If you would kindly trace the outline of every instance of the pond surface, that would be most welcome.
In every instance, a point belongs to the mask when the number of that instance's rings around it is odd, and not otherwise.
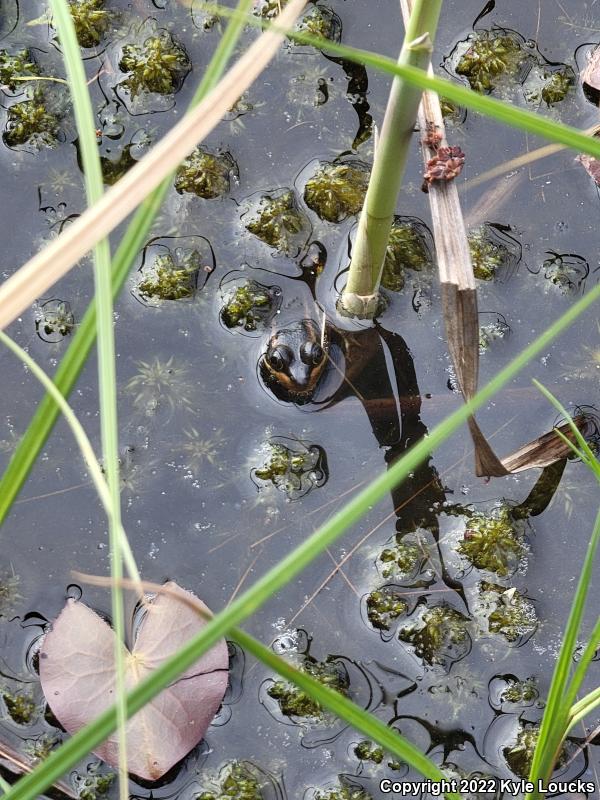
[[[376,328],[348,326],[343,334],[328,333],[336,358],[349,343],[364,355],[341,366],[354,381],[343,383],[332,367],[309,402],[289,402],[266,384],[260,365],[271,334],[302,319],[335,320],[334,303],[355,217],[324,221],[304,201],[304,188],[320,162],[371,163],[370,118],[381,121],[389,80],[308,48],[288,46],[204,144],[208,153],[226,154],[220,196],[206,198],[172,188],[116,306],[124,524],[144,578],[157,581],[172,579],[198,594],[212,609],[221,609],[307,536],[400,453],[459,405],[442,324],[440,293],[430,265],[406,271],[402,291],[388,291],[389,303]],[[307,652],[322,665],[312,668],[342,685],[348,696],[406,735],[452,775],[478,773],[512,778],[524,769],[519,747],[540,717],[562,631],[597,507],[597,486],[582,464],[569,461],[548,508],[536,516],[507,524],[506,508],[524,503],[539,474],[526,473],[488,482],[474,477],[471,441],[461,430],[404,484],[245,624],[247,631],[304,664]],[[493,280],[479,282],[479,306],[490,336],[481,358],[481,386],[598,279],[598,190],[571,152],[561,152],[469,189],[470,178],[544,143],[479,117],[457,113],[448,135],[468,156],[458,185],[469,224],[500,253]],[[32,654],[46,624],[72,595],[108,615],[111,601],[104,591],[73,585],[71,569],[104,574],[110,569],[106,522],[70,432],[60,420],[2,530],[0,562],[0,738],[22,752],[37,755],[65,736],[46,712]],[[142,798],[217,796],[224,769],[235,761],[266,798],[328,798],[342,776],[376,799],[381,778],[415,780],[417,775],[360,745],[363,737],[335,720],[285,715],[285,697],[296,712],[302,705],[265,668],[232,646],[232,678],[226,699],[204,742],[158,786],[131,785],[132,795]],[[112,180],[175,122],[188,102],[218,40],[221,26],[188,2],[106,2],[114,17],[97,47],[84,49],[107,179]],[[56,145],[0,144],[3,220],[3,275],[8,275],[67,225],[84,207],[76,139],[65,88],[52,82],[42,95],[55,119]],[[493,93],[584,129],[597,122],[597,112],[574,81],[563,100],[549,105],[540,99],[540,87],[556,69],[579,71],[600,33],[596,3],[521,3],[505,0],[476,22],[477,31],[500,26],[528,53],[527,70],[500,78]],[[501,457],[552,427],[557,415],[530,383],[537,377],[570,408],[597,406],[600,351],[598,318],[592,309],[483,410],[477,419]],[[11,333],[49,373],[57,366],[94,290],[88,258],[12,326]],[[45,2],[1,0],[0,47],[12,54],[27,47],[44,77],[64,74]],[[123,51],[169,30],[191,61],[174,80],[174,93],[132,92],[122,67]],[[328,6],[340,17],[342,41],[395,56],[403,33],[396,0],[334,1]],[[6,465],[42,394],[37,383],[7,352],[0,352],[3,379],[0,458]],[[481,0],[446,0],[433,63],[453,75],[482,8]],[[278,249],[250,231],[264,197],[288,198],[301,222]],[[425,255],[430,244],[428,201],[420,189],[422,168],[416,136],[397,213],[417,220]],[[599,721],[594,715],[574,733],[559,774],[599,782],[597,745],[582,746]],[[98,453],[100,445],[95,358],[90,359],[71,400]],[[485,516],[509,538],[500,566],[479,562],[470,547]],[[176,300],[157,300],[151,291],[160,265],[183,269],[186,287]],[[91,757],[67,778],[76,790],[108,770]],[[239,287],[255,293],[254,313],[228,328]],[[25,99],[20,86],[2,91],[0,123],[10,131],[10,108]],[[501,616],[516,599],[521,603],[517,623]],[[592,663],[587,689],[598,684],[597,662]],[[592,588],[588,626],[595,613],[597,583]],[[241,47],[257,35],[247,28]]]

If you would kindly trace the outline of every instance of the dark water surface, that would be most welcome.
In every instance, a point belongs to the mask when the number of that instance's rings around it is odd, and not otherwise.
[[[270,330],[228,330],[219,317],[228,283],[244,276],[279,289],[280,321],[332,314],[335,281],[355,218],[336,224],[321,221],[302,201],[303,184],[316,159],[331,161],[342,154],[370,164],[373,139],[355,143],[371,115],[380,123],[389,78],[347,66],[310,49],[286,46],[247,97],[246,113],[219,125],[204,144],[230,152],[240,171],[226,197],[206,200],[171,190],[152,232],[163,247],[197,249],[213,270],[191,300],[144,303],[138,293],[140,258],[116,305],[124,524],[144,578],[160,581],[170,578],[197,593],[213,609],[220,609],[298,544],[393,457],[459,405],[444,337],[437,282],[413,271],[380,318],[381,333],[363,335],[379,358],[370,390],[362,375],[359,388],[371,398],[371,422],[354,392],[331,405],[280,403],[259,380],[257,364]],[[503,751],[514,745],[520,725],[538,721],[597,505],[596,483],[582,464],[569,462],[549,508],[524,524],[525,549],[513,575],[501,576],[475,568],[456,552],[468,519],[457,506],[490,512],[498,503],[521,504],[538,477],[528,473],[488,482],[474,477],[471,442],[462,430],[392,498],[382,502],[321,558],[246,623],[246,630],[282,652],[307,650],[318,660],[337,655],[350,680],[348,695],[402,732],[439,762],[458,772],[514,777]],[[503,315],[511,334],[493,342],[481,358],[481,385],[598,279],[598,189],[568,151],[469,190],[469,178],[543,143],[470,114],[449,135],[468,155],[459,183],[465,211],[474,225],[495,222],[509,239],[514,261],[493,282],[480,283],[482,325]],[[60,420],[3,528],[0,563],[0,690],[32,696],[36,708],[27,724],[17,724],[0,699],[0,738],[25,752],[43,737],[63,735],[45,717],[32,651],[45,623],[58,615],[67,594],[77,596],[70,570],[105,574],[109,568],[106,522],[70,432]],[[313,798],[315,789],[335,786],[338,774],[350,775],[374,798],[381,778],[416,778],[406,769],[359,761],[353,750],[362,737],[339,723],[287,719],[268,693],[274,675],[233,649],[232,683],[222,710],[203,742],[159,788],[131,785],[138,797],[195,797],[233,759],[251,762],[267,776],[263,797]],[[203,30],[203,13],[186,3],[138,1],[107,4],[117,12],[113,34],[85,55],[98,122],[102,155],[114,161],[126,150],[135,159],[180,117],[218,40],[219,27]],[[84,206],[74,129],[64,91],[54,88],[61,140],[55,148],[0,145],[3,234],[2,274],[7,276],[62,229]],[[535,376],[571,408],[597,405],[600,352],[598,318],[592,309],[479,414],[479,422],[501,456],[552,427],[556,413],[530,384]],[[595,2],[501,2],[476,27],[502,26],[518,32],[539,56],[578,69],[600,34],[600,12]],[[193,68],[175,97],[151,94],[134,104],[118,86],[121,46],[155,25],[172,31],[191,56]],[[44,335],[43,303],[58,299],[68,303],[77,325],[93,291],[91,264],[88,258],[12,326],[11,334],[51,373],[69,344],[69,336]],[[256,194],[292,187],[309,224],[299,254],[279,253],[244,229]],[[54,31],[44,20],[45,2],[1,0],[1,49],[31,48],[44,75],[64,74]],[[342,41],[394,56],[403,31],[395,0],[334,0],[331,6],[343,21]],[[0,457],[5,466],[42,393],[32,376],[3,350]],[[318,446],[327,454],[291,495],[255,477],[270,440],[296,448]],[[480,596],[481,580],[516,588],[534,605],[537,620],[512,641],[491,630]],[[445,643],[432,659],[397,633],[437,605],[464,615],[466,635],[457,643]],[[446,0],[434,60],[438,68],[468,35],[482,8],[481,0]],[[408,602],[407,616],[382,633],[369,624],[366,597],[382,585],[392,585]],[[98,452],[100,450],[95,357],[91,358],[71,399]],[[594,714],[575,733],[562,774],[598,782],[598,747],[577,751],[600,719]],[[417,135],[397,213],[429,220],[427,197],[422,193]],[[399,534],[416,545],[421,555],[410,575],[385,577],[379,555]],[[597,112],[576,85],[563,102],[539,111],[583,128],[597,122]],[[400,394],[421,392],[421,407],[401,402],[404,427],[392,440],[376,426],[396,404],[390,386]],[[534,680],[536,689],[523,703],[510,703],[499,698],[515,678]],[[83,600],[106,614],[111,606],[107,593],[84,587]],[[573,286],[562,288],[551,280],[557,260],[572,266]],[[309,289],[312,255],[327,259],[316,283],[317,307]],[[526,106],[520,86],[498,88],[496,94]],[[0,117],[3,126],[15,93],[3,92]],[[592,586],[588,627],[596,616],[598,581]],[[599,683],[596,661],[589,673],[588,689]],[[77,767],[83,777],[94,758]],[[247,29],[243,46],[257,34]]]

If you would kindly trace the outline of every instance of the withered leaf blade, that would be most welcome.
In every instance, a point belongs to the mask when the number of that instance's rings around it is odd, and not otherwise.
[[[11,774],[20,775],[32,772],[36,765],[26,756],[18,752],[5,742],[0,742],[0,766],[5,767]],[[53,788],[72,800],[78,800],[78,795],[73,789],[63,782],[58,781],[53,784]]]
[[[133,774],[149,781],[157,780],[186,755],[202,739],[222,700],[228,682],[228,653],[225,641],[221,641],[127,722],[128,768]],[[80,602],[69,600],[45,638],[40,654],[40,681],[47,700],[54,714],[70,734],[76,732],[116,702],[116,691],[113,658],[115,636],[111,628],[92,610]],[[132,652],[122,644],[125,663],[127,690],[133,689],[201,630],[206,623],[193,608],[178,600],[177,596],[197,598],[171,581],[164,586],[169,592],[149,599],[139,626]],[[94,753],[113,767],[118,765],[118,736],[114,733]],[[210,615],[207,606],[200,605]]]

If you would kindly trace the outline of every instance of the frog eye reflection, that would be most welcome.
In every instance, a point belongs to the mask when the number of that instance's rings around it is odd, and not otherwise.
[[[303,346],[301,352],[301,358],[304,363],[316,366],[321,362],[324,356],[323,348],[317,343],[310,343]]]
[[[274,349],[267,352],[265,359],[269,367],[275,371],[279,372],[283,370],[286,362],[283,354],[279,349]]]

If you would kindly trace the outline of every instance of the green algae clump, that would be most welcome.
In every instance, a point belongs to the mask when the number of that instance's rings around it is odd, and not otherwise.
[[[200,257],[197,251],[192,251],[187,257],[184,264],[177,266],[171,254],[161,254],[156,257],[152,267],[136,288],[143,297],[161,300],[175,300],[188,299],[194,296],[197,286],[197,278],[201,266]]]
[[[457,74],[466,77],[472,90],[482,93],[492,91],[501,77],[516,74],[525,57],[521,45],[510,36],[493,30],[483,30],[474,34],[471,45],[458,61],[455,70]]]
[[[31,93],[30,99],[15,104],[9,107],[6,126],[3,136],[3,140],[8,147],[13,147],[26,144],[43,145],[50,146],[56,143],[59,127],[58,117],[54,114],[48,111],[41,91],[37,89]]]
[[[417,622],[403,626],[399,633],[399,640],[411,644],[415,650],[415,654],[429,664],[445,664],[457,645],[470,646],[470,637],[467,629],[468,619],[461,613],[447,605],[441,605],[425,610]]]
[[[203,199],[212,199],[220,197],[229,192],[231,175],[235,171],[236,165],[229,153],[212,154],[199,146],[186,158],[178,169],[175,180],[175,189],[180,193],[192,193]]]
[[[523,637],[531,634],[536,629],[538,622],[534,606],[530,600],[514,588],[508,588],[484,581],[480,585],[480,590],[484,601],[491,610],[488,616],[488,627],[490,632],[500,634],[510,643],[516,642]]]
[[[103,773],[98,772],[100,765],[97,763],[88,767],[87,775],[83,776],[77,775],[74,781],[78,792],[79,800],[97,800],[107,795],[115,779],[115,774],[111,772]]]
[[[276,441],[268,441],[265,448],[266,456],[262,465],[252,470],[252,476],[262,481],[269,482],[276,488],[284,492],[291,501],[297,499],[308,493],[314,486],[323,486],[327,479],[324,451],[317,445],[308,446],[301,442],[297,443],[298,447],[292,448]]]
[[[189,58],[184,48],[176,42],[169,32],[164,30],[147,38],[142,45],[136,44],[128,44],[124,46],[119,64],[120,71],[130,73],[123,83],[133,97],[143,93],[171,94],[178,89],[190,68]]]
[[[246,229],[267,244],[289,255],[300,249],[299,237],[304,234],[307,227],[307,220],[298,207],[293,190],[285,189],[279,192],[262,196],[255,214],[246,224]]]
[[[530,723],[520,723],[520,726],[515,743],[511,746],[503,749],[503,754],[509,767],[513,773],[526,780],[529,776],[535,750],[539,737],[540,730],[539,725]],[[555,765],[555,769],[558,769],[565,765],[567,756],[564,746],[560,752]]]
[[[34,63],[28,50],[24,49],[15,54],[10,54],[4,49],[0,51],[0,83],[2,87],[14,92],[19,88],[23,88],[23,82],[16,79],[31,76],[39,76],[38,66]]]
[[[363,740],[357,744],[354,749],[354,753],[357,758],[362,761],[370,761],[377,765],[382,763],[384,756],[384,752],[382,747],[376,745],[372,742],[368,740]]]
[[[13,721],[19,725],[29,725],[33,720],[36,714],[37,706],[31,694],[24,691],[11,692],[6,689],[2,691],[1,695],[6,707],[8,714]]]
[[[322,720],[324,714],[322,706],[315,700],[298,687],[283,680],[276,680],[267,691],[268,695],[277,701],[283,715],[292,718],[311,718],[317,720]],[[348,697],[349,683],[349,676],[344,666],[332,656],[328,656],[324,661],[319,661],[307,655],[298,668],[328,688],[338,692],[344,697]]]
[[[407,602],[401,597],[400,593],[396,591],[391,587],[384,587],[370,593],[367,598],[367,615],[370,622],[373,627],[381,630],[389,630],[393,622],[406,613],[408,606]]]
[[[304,199],[308,207],[316,213],[320,218],[329,222],[338,223],[350,216],[359,214],[363,204],[369,180],[369,171],[367,167],[358,163],[321,163],[312,177],[307,181],[304,191]]]
[[[386,252],[381,282],[382,286],[391,291],[401,292],[405,282],[405,270],[409,269],[419,272],[424,270],[431,266],[431,255],[424,238],[419,232],[415,223],[403,221],[396,217],[390,231]]]
[[[457,550],[465,556],[474,567],[492,572],[501,577],[505,577],[515,571],[524,551],[524,546],[515,529],[515,525],[506,506],[503,506],[489,514],[476,513],[468,520],[463,540],[458,543]]]
[[[549,106],[559,103],[565,98],[570,88],[574,83],[574,76],[570,70],[566,69],[553,72],[542,88],[541,93],[541,99]]]
[[[339,18],[331,9],[326,6],[320,5],[315,5],[302,17],[297,26],[297,31],[333,41],[339,41],[341,30],[341,26]]]
[[[104,8],[104,0],[69,0],[69,6],[78,42],[81,47],[88,48],[97,46],[108,29],[111,14]]]
[[[254,8],[253,13],[258,16],[260,16],[264,19],[271,19],[281,13],[281,12],[289,0],[257,0],[254,4]]]
[[[499,244],[491,240],[486,231],[486,226],[481,226],[468,234],[468,239],[474,274],[476,278],[487,281],[492,280],[499,268],[504,263],[505,257],[504,248]]]
[[[258,325],[269,317],[273,308],[273,297],[268,288],[257,282],[250,280],[236,288],[221,310],[221,318],[226,327],[231,328],[242,326],[247,332],[255,331]]]
[[[539,695],[537,688],[533,680],[512,680],[506,688],[501,692],[500,699],[504,702],[516,704],[527,704],[531,703],[537,699]]]
[[[219,780],[220,785],[216,792],[209,791],[196,795],[196,800],[263,800],[263,795],[259,782],[247,765],[239,762],[231,762],[222,772],[222,776]]]
[[[383,566],[381,573],[384,578],[388,578],[393,576],[400,577],[407,577],[413,574],[417,568],[421,558],[421,552],[417,544],[408,541],[400,540],[394,546],[384,548],[377,559]]]

